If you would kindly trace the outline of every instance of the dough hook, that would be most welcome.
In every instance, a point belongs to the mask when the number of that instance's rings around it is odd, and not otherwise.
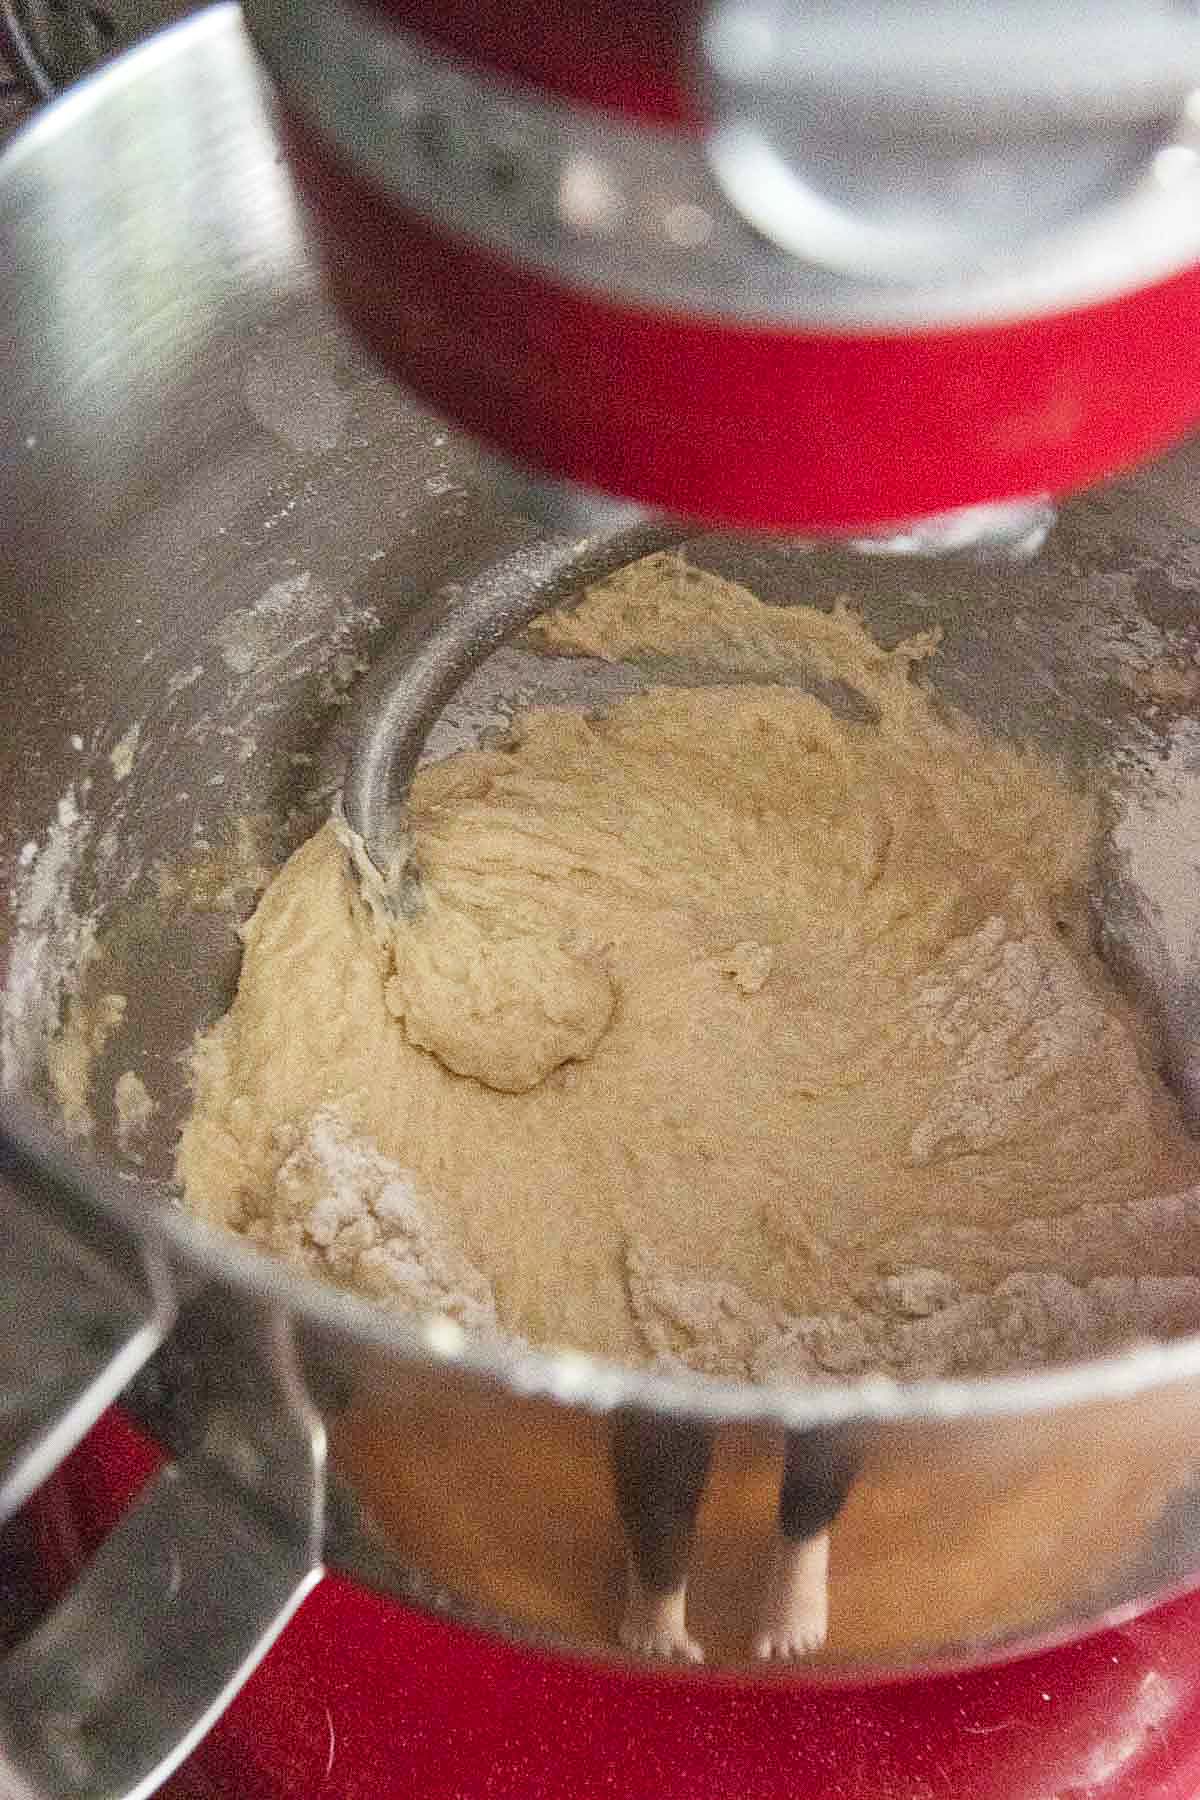
[[[585,535],[562,533],[534,536],[465,578],[445,583],[412,617],[360,687],[341,802],[341,818],[349,830],[355,863],[390,905],[408,913],[417,903],[417,888],[404,829],[404,804],[428,733],[452,695],[493,652],[533,621],[639,557],[683,544],[697,530],[678,521],[643,517]],[[864,556],[901,555],[918,559],[965,552],[982,560],[1026,561],[1040,549],[1056,515],[1052,504],[1041,495],[1032,499],[961,509],[876,538],[853,540],[851,547]]]
[[[679,522],[654,521],[627,525],[605,535],[537,537],[466,578],[446,584],[418,611],[370,673],[360,691],[353,740],[342,793],[342,816],[394,904],[407,911],[415,877],[408,865],[404,826],[404,803],[428,733],[451,696],[492,653],[532,621],[628,563],[683,542],[689,533]]]

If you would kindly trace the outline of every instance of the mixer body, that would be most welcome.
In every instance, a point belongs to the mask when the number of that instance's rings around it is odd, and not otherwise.
[[[1200,413],[1200,178],[1189,94],[1200,69],[1196,21],[1174,6],[1032,7],[925,7],[919,32],[903,7],[750,5],[566,6],[551,22],[540,7],[316,6],[304,0],[250,0],[247,20],[280,90],[293,171],[308,204],[334,297],[363,339],[420,396],[536,476],[530,510],[565,525],[585,494],[600,494],[585,521],[607,519],[613,498],[683,517],[770,530],[841,534],[983,503],[1080,488],[1181,436]]]

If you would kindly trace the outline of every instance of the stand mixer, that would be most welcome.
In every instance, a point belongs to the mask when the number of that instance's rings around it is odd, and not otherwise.
[[[1044,500],[1111,473],[1173,440],[1200,414],[1200,155],[1200,23],[1189,6],[1108,4],[1079,16],[1071,7],[723,0],[702,5],[572,7],[551,24],[534,3],[500,16],[449,7],[250,0],[247,20],[279,90],[292,169],[313,219],[333,297],[352,326],[402,382],[498,453],[497,482],[506,500],[560,538],[567,587],[571,539],[601,527],[674,518],[774,531],[876,535],[863,551],[1033,553],[1052,516]],[[347,782],[347,819],[382,869],[399,790],[442,703],[487,651],[554,602],[501,578],[471,622],[451,612],[422,654],[422,699],[408,658],[375,672]],[[634,554],[620,547],[596,563],[595,578]],[[662,523],[643,548],[672,540]]]
[[[387,864],[394,806],[431,716],[475,663],[562,589],[686,531],[679,518],[780,535],[844,536],[867,552],[1030,551],[1047,531],[1048,502],[1162,447],[1200,417],[1200,175],[1188,100],[1200,70],[1200,29],[1189,7],[1093,7],[1086,21],[1050,8],[808,8],[736,8],[506,10],[255,4],[247,20],[281,93],[286,151],[323,251],[329,289],[358,333],[410,387],[493,447],[504,493],[550,530],[536,551],[522,546],[523,595],[499,571],[473,622],[447,612],[445,637],[425,635],[427,687],[416,693],[409,650],[378,670],[361,719],[345,804],[377,864]],[[695,1687],[545,1659],[412,1614],[335,1576],[316,1589],[232,1712],[176,1779],[178,1796],[337,1793],[564,1795],[607,1784],[617,1793],[838,1795],[1155,1796],[1185,1800],[1194,1792],[1200,1706],[1193,1598],[1088,1640],[1008,1668],[919,1678],[897,1687]],[[155,1458],[110,1417],[63,1478],[87,1548],[113,1524]],[[450,1688],[484,1695],[482,1721],[445,1705]],[[601,1749],[596,1717],[621,1721]],[[75,1573],[78,1544],[52,1573]]]
[[[888,4],[797,6],[783,0],[566,7],[551,20],[534,0],[515,8],[252,0],[247,21],[280,91],[292,168],[315,221],[334,298],[390,369],[439,410],[530,470],[538,511],[575,529],[607,514],[599,493],[682,517],[781,531],[839,532],[1080,487],[1163,446],[1195,421],[1200,357],[1190,325],[1200,291],[1200,118],[1189,96],[1200,69],[1200,23],[1188,5]]]
[[[863,552],[1033,554],[1053,517],[1045,500],[1101,477],[1176,438],[1200,413],[1200,338],[1187,327],[1200,302],[1200,25],[1189,7],[924,6],[752,0],[562,8],[552,21],[533,3],[496,11],[412,2],[317,7],[251,0],[249,26],[278,87],[290,164],[316,231],[332,296],[354,329],[406,385],[494,450],[499,491],[552,535],[433,613],[371,672],[342,794],[346,816],[374,865],[404,894],[400,804],[430,726],[456,687],[496,646],[585,580],[683,535],[678,518],[757,530],[852,535]],[[592,553],[577,541],[593,530],[606,534]]]

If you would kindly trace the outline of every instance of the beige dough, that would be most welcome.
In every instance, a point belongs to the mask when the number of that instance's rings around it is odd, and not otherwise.
[[[928,637],[882,651],[848,611],[766,608],[742,590],[656,557],[595,590],[577,612],[542,627],[543,640],[596,655],[692,653],[743,678],[741,685],[654,688],[594,718],[553,710],[525,715],[502,750],[462,754],[420,774],[410,813],[427,910],[381,943],[332,827],[295,853],[249,920],[237,1000],[197,1050],[195,1109],[182,1137],[178,1166],[192,1208],[348,1285],[532,1340],[746,1376],[956,1372],[1077,1353],[1136,1331],[1169,1332],[1200,1323],[1200,1209],[1191,1193],[1200,1157],[1154,1073],[1138,1023],[1087,949],[1082,899],[1097,830],[1096,808],[1044,763],[939,715],[913,670],[937,648]],[[812,675],[858,695],[857,719],[843,719],[800,685]]]

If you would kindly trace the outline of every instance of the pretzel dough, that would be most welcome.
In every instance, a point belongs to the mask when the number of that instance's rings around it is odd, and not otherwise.
[[[1187,1216],[1172,1239],[1138,1230],[1131,1208],[1197,1180],[1200,1160],[1152,1066],[1138,1022],[1089,953],[1082,899],[1097,830],[1096,808],[1043,762],[938,714],[912,669],[937,648],[929,636],[883,651],[848,612],[765,608],[743,591],[659,557],[594,591],[581,609],[543,627],[543,639],[592,654],[704,655],[743,679],[733,686],[652,688],[597,718],[546,710],[520,718],[504,749],[459,755],[419,775],[410,810],[427,909],[382,942],[333,829],[326,827],[291,857],[248,924],[237,1000],[197,1052],[195,1109],[182,1138],[179,1167],[193,1209],[360,1287],[362,1248],[378,1247],[379,1209],[345,1206],[346,1174],[334,1155],[314,1189],[307,1135],[320,1117],[400,1173],[437,1225],[440,1264],[462,1270],[478,1316],[481,1277],[504,1331],[634,1359],[673,1358],[728,1374],[769,1375],[771,1350],[812,1317],[850,1321],[867,1343],[855,1366],[893,1366],[871,1321],[927,1320],[1037,1270],[1063,1283],[1193,1273],[1200,1265],[1200,1231]],[[838,1367],[808,1330],[804,1367]],[[1001,1336],[981,1361],[1023,1359]]]

